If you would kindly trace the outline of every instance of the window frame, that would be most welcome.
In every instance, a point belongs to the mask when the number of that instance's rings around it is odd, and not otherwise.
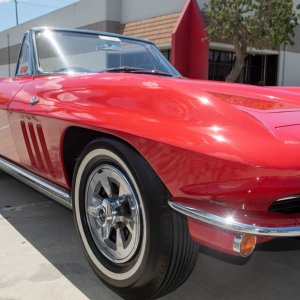
[[[18,61],[16,66],[15,75],[17,77],[27,76],[31,76],[33,73],[33,68],[32,55],[32,51],[31,36],[29,32],[26,32],[24,35],[19,52]],[[29,44],[28,45],[28,57],[29,69],[27,73],[22,74],[18,73],[19,67],[21,62],[21,58],[23,50],[25,43]]]
[[[48,29],[53,31],[62,32],[75,32],[93,35],[101,35],[109,37],[115,37],[131,41],[135,41],[140,43],[144,43],[152,45],[156,48],[158,52],[158,56],[162,56],[160,58],[165,61],[172,72],[174,77],[182,77],[181,75],[174,67],[164,56],[156,46],[155,44],[148,40],[140,38],[136,38],[124,35],[122,35],[106,32],[97,31],[89,30],[74,29],[43,27],[37,27],[39,28],[34,28],[29,31],[30,44],[32,48],[31,53],[33,76],[50,76],[55,74],[51,72],[45,72],[41,69],[38,56],[36,38],[36,33]]]
[[[165,57],[156,46],[155,44],[148,40],[140,38],[136,38],[128,36],[105,32],[89,30],[71,29],[61,28],[41,27],[37,27],[27,31],[24,35],[21,46],[19,52],[18,59],[15,72],[15,77],[28,76],[50,76],[54,73],[46,73],[42,71],[40,67],[35,36],[37,32],[39,32],[48,29],[55,31],[70,32],[79,32],[89,34],[99,35],[99,34],[110,37],[116,37],[121,38],[125,40],[135,41],[143,43],[151,44],[157,49],[158,53],[162,60],[165,60],[175,77],[182,77],[181,75],[172,65]],[[29,69],[28,73],[24,74],[17,74],[19,68],[20,62],[20,58],[22,51],[24,43],[28,36],[29,64]]]

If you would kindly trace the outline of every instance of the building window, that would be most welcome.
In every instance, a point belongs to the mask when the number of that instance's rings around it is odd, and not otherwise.
[[[166,58],[167,58],[169,62],[171,59],[171,50],[169,49],[165,49],[167,50],[161,50],[161,52],[165,57]]]
[[[251,55],[249,54],[246,60],[246,64],[245,68],[243,72],[237,82],[259,85],[277,85],[278,63],[278,55]],[[235,56],[233,52],[216,50],[210,50],[209,57],[209,79],[212,80],[225,81],[231,70],[233,66],[235,60]]]
[[[215,50],[210,50],[209,55],[209,79],[214,80],[221,81],[225,81],[232,68],[234,61],[234,56],[232,52],[228,52]]]

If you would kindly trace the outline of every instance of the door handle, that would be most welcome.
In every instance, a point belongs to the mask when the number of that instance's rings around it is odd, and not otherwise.
[[[39,103],[40,99],[39,101],[39,97],[35,96],[32,98],[31,98],[29,102],[31,106],[35,105],[35,104]]]

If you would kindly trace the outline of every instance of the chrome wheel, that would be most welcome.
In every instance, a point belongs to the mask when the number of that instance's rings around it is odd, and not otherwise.
[[[90,143],[85,149],[78,160],[75,169],[72,190],[72,199],[75,222],[88,261],[93,269],[105,284],[117,293],[124,299],[156,299],[174,290],[185,281],[193,269],[198,253],[198,248],[191,239],[186,218],[172,211],[167,204],[170,195],[164,185],[151,167],[139,153],[125,143],[112,139],[103,137]]]
[[[120,170],[110,165],[104,164],[98,166],[91,174],[87,180],[86,189],[85,206],[87,222],[90,230],[91,235],[98,249],[104,255],[110,260],[116,263],[123,263],[127,262],[133,257],[137,250],[139,244],[141,232],[140,217],[140,210],[139,205],[135,191],[126,177]]]

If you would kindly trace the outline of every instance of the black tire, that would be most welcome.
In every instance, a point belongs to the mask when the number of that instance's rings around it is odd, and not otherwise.
[[[92,268],[105,284],[118,294],[125,299],[154,299],[162,296],[176,289],[188,278],[194,267],[198,253],[198,247],[190,238],[186,218],[172,210],[168,205],[169,194],[165,187],[154,171],[141,155],[124,143],[113,139],[103,138],[90,143],[83,152],[76,165],[73,182],[72,198],[75,221],[86,256]],[[134,226],[136,234],[128,238],[130,246],[139,236],[136,249],[132,247],[130,260],[122,262],[113,261],[113,255],[109,251],[115,251],[113,246],[104,253],[106,249],[103,240],[95,238],[95,230],[91,230],[94,214],[91,218],[86,211],[91,209],[86,204],[91,187],[96,174],[94,170],[101,174],[106,167],[116,170],[125,177],[133,193],[131,197],[135,198],[138,205],[139,217],[134,216],[137,220]],[[122,231],[130,233],[126,227],[119,222],[109,229],[110,233],[108,240],[110,245],[117,244],[116,231]],[[124,245],[124,232],[121,239]],[[120,207],[118,211],[123,211]]]

